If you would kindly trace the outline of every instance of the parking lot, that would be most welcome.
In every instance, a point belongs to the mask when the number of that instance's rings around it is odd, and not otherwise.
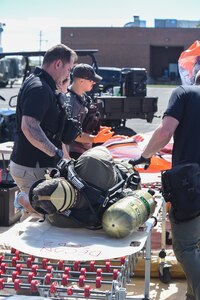
[[[147,89],[147,96],[150,97],[158,97],[158,110],[152,122],[153,123],[149,123],[148,124],[146,120],[138,119],[133,119],[127,120],[126,125],[126,126],[131,128],[137,132],[138,133],[142,133],[148,132],[153,130],[157,127],[161,120],[161,117],[167,105],[168,101],[169,98],[172,91],[175,87],[163,86],[162,87],[148,86]],[[9,100],[11,96],[17,95],[18,92],[20,87],[21,82],[19,81],[14,84],[12,88],[9,87],[9,85],[5,88],[1,88],[0,91],[0,95],[4,97],[7,100],[5,101],[0,100],[0,108],[3,109],[3,108],[8,109],[9,107]],[[15,102],[14,100],[13,103]]]
[[[133,129],[138,133],[142,133],[148,132],[153,130],[157,127],[161,120],[162,115],[164,111],[165,110],[170,96],[172,91],[175,87],[174,86],[170,87],[164,87],[166,86],[161,87],[149,86],[147,88],[147,96],[150,97],[158,97],[158,110],[155,114],[155,116],[152,122],[153,123],[147,123],[147,121],[146,120],[136,119],[132,119],[127,121],[127,127],[129,127]]]

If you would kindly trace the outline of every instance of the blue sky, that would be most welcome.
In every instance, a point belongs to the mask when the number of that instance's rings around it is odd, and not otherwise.
[[[165,1],[159,0],[123,0],[119,1],[113,0],[0,0],[0,23],[5,23],[4,29],[1,42],[4,51],[14,51],[45,50],[55,44],[60,42],[60,37],[61,27],[114,27],[123,27],[125,23],[133,21],[133,15],[140,16],[140,20],[146,20],[148,26],[154,26],[154,18],[186,20],[200,20],[200,0],[192,0],[188,1],[178,0],[169,0]]]

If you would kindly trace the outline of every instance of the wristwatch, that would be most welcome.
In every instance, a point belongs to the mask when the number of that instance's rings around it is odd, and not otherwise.
[[[55,159],[59,161],[60,160],[63,158],[63,153],[62,149],[58,149],[57,147],[56,152],[56,153],[54,157],[55,157]]]

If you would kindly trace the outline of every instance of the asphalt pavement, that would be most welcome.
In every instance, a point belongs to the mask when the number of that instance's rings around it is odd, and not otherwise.
[[[158,110],[155,114],[155,116],[153,119],[152,123],[148,123],[146,120],[138,119],[131,119],[127,120],[126,125],[128,127],[132,129],[136,132],[139,133],[143,133],[151,131],[155,129],[159,124],[161,120],[162,115],[166,107],[171,93],[175,86],[170,86],[172,87],[166,86],[159,87],[153,86],[147,86],[147,96],[150,97],[158,97]],[[7,101],[4,101],[0,100],[0,109],[13,109],[9,107],[9,102],[10,98],[17,95],[20,87],[21,85],[21,81],[19,80],[19,81],[14,83],[13,87],[10,87],[9,85],[5,88],[0,88],[0,96],[2,96]],[[12,99],[12,104],[16,104],[16,97]]]
[[[152,123],[148,123],[146,120],[138,119],[131,119],[126,122],[126,126],[131,128],[136,131],[135,132],[139,133],[143,133],[152,131],[157,128],[161,121],[162,116],[167,106],[169,98],[175,86],[168,87],[162,86],[163,87],[157,86],[159,87],[152,86],[148,86],[147,89],[147,96],[150,97],[158,97],[158,111],[156,112],[154,117]]]

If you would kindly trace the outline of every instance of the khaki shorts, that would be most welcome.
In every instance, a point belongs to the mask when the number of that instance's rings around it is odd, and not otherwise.
[[[36,181],[43,179],[46,172],[47,168],[41,168],[38,166],[37,166],[34,168],[32,168],[20,165],[17,164],[12,161],[10,161],[10,167],[9,165],[10,171],[10,173],[13,179],[21,191],[22,191],[28,194],[31,187]]]

